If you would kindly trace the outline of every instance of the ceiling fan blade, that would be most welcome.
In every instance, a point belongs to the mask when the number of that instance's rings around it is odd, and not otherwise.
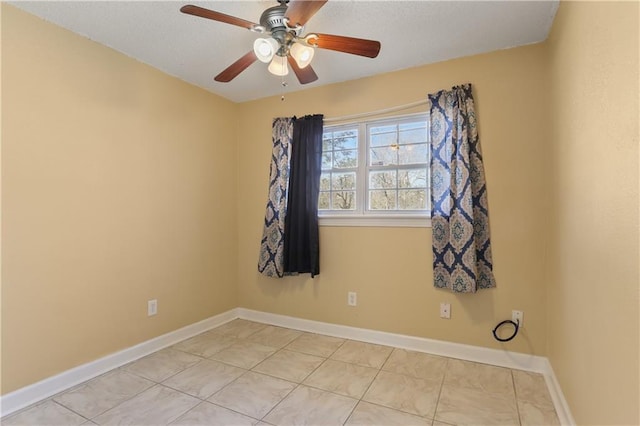
[[[316,34],[317,38],[314,37],[309,39],[309,43],[321,48],[331,50],[373,58],[377,57],[381,47],[380,41],[378,41],[326,34]]]
[[[290,68],[291,67],[298,79],[301,84],[305,84],[310,83],[317,80],[318,77],[310,65],[308,65],[304,68],[299,68],[295,60],[292,56],[288,55],[287,57]]]
[[[188,14],[221,22],[242,27],[250,30],[257,26],[258,24],[239,18],[210,10],[193,5],[185,5],[179,10],[183,13]]]
[[[305,25],[308,20],[328,1],[326,0],[290,0],[284,17],[288,18],[291,26],[300,25]]]
[[[251,50],[216,76],[213,80],[220,82],[229,82],[257,60],[255,53]]]

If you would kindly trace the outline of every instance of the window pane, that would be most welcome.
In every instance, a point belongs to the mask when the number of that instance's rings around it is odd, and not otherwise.
[[[384,133],[388,133],[390,132],[394,133],[397,131],[397,127],[394,123],[393,125],[375,126],[371,127],[370,132],[371,134]]]
[[[330,209],[330,193],[328,192],[320,192],[319,194],[318,205],[318,209],[321,210],[325,210]]]
[[[399,127],[400,131],[412,129],[422,128],[426,128],[426,120],[418,120],[420,121],[415,121],[403,123],[399,124]]]
[[[333,148],[332,139],[330,138],[331,137],[327,138],[327,134],[324,134],[323,137],[323,146],[322,144],[323,153],[325,153],[332,150]]]
[[[357,167],[357,150],[342,150],[340,151],[334,151],[334,168],[352,168]]]
[[[396,194],[396,190],[373,190],[369,192],[369,208],[372,210],[391,210],[396,209],[396,199],[395,201]]]
[[[333,133],[333,149],[353,149],[357,148],[357,136],[358,134],[357,129],[351,129],[347,130],[339,131]]]
[[[322,156],[322,161],[321,168],[322,170],[331,169],[332,167],[332,161],[333,155],[331,151],[325,152],[327,151],[323,151]]]
[[[356,176],[355,172],[351,172],[347,173],[332,173],[332,190],[355,189],[356,181]]]
[[[320,191],[326,191],[330,190],[331,178],[331,173],[322,173],[320,179]]]
[[[396,188],[397,178],[397,171],[393,170],[391,171],[378,171],[369,173],[369,187],[373,189],[390,188]]]
[[[407,164],[426,163],[428,158],[428,144],[416,144],[414,145],[409,145],[401,146],[399,150],[399,164]]]
[[[355,191],[340,191],[338,192],[333,192],[333,204],[332,208],[335,210],[353,210],[356,208],[355,195]]]
[[[419,143],[423,143],[427,142],[427,136],[426,127],[422,127],[424,128],[401,131],[399,134],[399,144]]]
[[[374,166],[378,166],[393,165],[397,164],[397,155],[398,151],[390,147],[386,147],[384,148],[374,148],[370,149],[370,165]]]
[[[371,134],[370,139],[370,146],[373,147],[388,146],[393,145],[397,143],[397,133],[393,131],[393,133]]]
[[[426,208],[426,189],[412,189],[408,190],[398,190],[398,208],[402,210],[422,210]]]
[[[357,138],[358,137],[355,136],[351,137],[345,137],[335,138],[333,142],[333,148],[337,150],[338,149],[353,149],[357,148]]]
[[[424,169],[404,170],[400,170],[398,176],[398,188],[426,188],[427,182],[427,172],[426,168]]]
[[[333,134],[333,138],[336,139],[345,138],[355,136],[357,136],[358,130],[357,132],[357,128],[350,128],[352,129],[348,129],[337,131],[336,130]]]

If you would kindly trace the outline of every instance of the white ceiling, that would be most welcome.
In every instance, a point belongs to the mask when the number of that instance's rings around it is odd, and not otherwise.
[[[319,78],[316,82],[302,86],[291,72],[286,78],[288,86],[283,90],[280,79],[267,71],[267,65],[258,61],[229,83],[214,82],[213,77],[251,49],[253,41],[258,35],[242,28],[180,13],[181,5],[193,4],[258,23],[262,10],[278,4],[275,0],[221,1],[183,0],[179,1],[15,1],[10,4],[116,50],[174,76],[234,101],[241,102],[317,86],[359,78],[464,56],[539,42],[547,38],[559,1],[357,1],[331,0],[307,23],[305,32],[316,32],[379,40],[382,46],[379,57],[372,59],[317,48],[312,64]]]

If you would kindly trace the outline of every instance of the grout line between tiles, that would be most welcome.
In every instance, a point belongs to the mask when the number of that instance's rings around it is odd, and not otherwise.
[[[515,378],[513,373],[513,369],[510,369],[510,373],[512,382],[513,390],[514,388],[514,396],[516,408],[516,413],[517,411],[519,425],[522,425],[522,421],[518,402],[518,395],[517,388],[515,384]]]
[[[303,352],[304,351],[289,348],[289,346],[297,340],[301,338],[305,335],[315,335],[323,337],[332,337],[317,333],[307,332],[303,331],[302,334],[290,342],[284,347],[281,349],[285,349],[309,355],[318,356],[329,359],[338,350],[345,344],[348,339],[338,338],[334,338],[342,341],[337,348],[333,350],[330,354],[326,356],[322,355],[319,355],[315,353]]]
[[[341,339],[343,340],[341,344],[327,357],[327,359],[331,358],[337,351],[345,345],[348,340],[349,339]]]
[[[297,389],[302,385],[299,383],[289,392],[277,403],[259,420],[262,421],[272,412],[285,400]]]
[[[238,411],[233,409],[214,402],[208,400],[204,400],[200,403],[203,404],[209,404],[228,410],[241,415],[245,417],[251,418],[257,422],[262,421],[259,419],[244,413]],[[195,409],[197,406],[193,408]]]
[[[353,408],[350,412],[345,421],[343,424],[343,426],[347,424],[353,415],[353,414],[362,401],[361,399],[358,399],[357,402]]]
[[[77,415],[88,421],[91,421],[91,418],[89,418],[64,405],[52,399],[51,398],[51,402],[67,410],[72,412]]]
[[[57,394],[49,398],[53,402],[77,414],[90,421],[107,412],[108,411],[117,407],[131,399],[150,389],[159,383],[123,369],[121,366],[117,368],[109,371],[94,378],[81,383]],[[132,375],[143,379],[151,383],[151,385],[132,395],[111,407],[97,414],[92,417],[88,417],[78,413],[74,410],[63,403],[55,400],[56,397],[61,396],[76,389],[86,385],[90,382],[94,381],[116,371],[119,371],[123,373]]]
[[[328,359],[328,358],[321,357],[324,358],[322,362],[309,373],[300,381],[301,386],[307,378],[308,378],[325,363]]]
[[[176,376],[191,368],[196,366],[200,364],[207,359],[205,358],[204,358],[199,361],[185,368],[184,368],[177,372],[167,377],[161,381],[156,383],[160,384],[164,384],[167,381]],[[164,385],[168,388],[169,386]]]
[[[283,400],[294,390],[300,385],[289,380],[284,379],[266,374],[250,370],[246,370],[243,374],[232,381],[208,397],[204,402],[208,402],[221,407],[238,413],[251,418],[261,421],[262,419],[257,418],[237,411],[230,408],[214,402],[208,400],[211,398],[221,392],[225,389],[230,386],[242,377],[249,373],[257,374],[258,375],[262,375],[273,378],[279,380],[285,381],[290,383],[296,385],[293,389],[286,394],[266,415],[277,405]]]
[[[377,369],[379,370],[378,371],[373,379],[369,384],[362,394],[362,395],[359,400],[359,401],[363,401],[365,397],[373,385],[380,374],[381,370],[382,372],[382,367]],[[369,401],[364,401],[367,402]]]
[[[199,398],[192,395],[190,395],[185,392],[181,391],[177,389],[170,388],[169,386],[161,385],[163,384],[158,384],[158,386],[161,386],[170,389],[192,398],[198,399],[200,402],[193,407],[192,407],[169,422],[166,424],[169,425],[175,422],[176,420],[184,415],[199,405],[204,401]]]
[[[429,381],[433,382],[434,380],[417,377],[409,374],[399,373],[392,371],[387,370],[383,370],[384,364],[385,366],[388,360],[396,349],[405,350],[401,348],[392,347],[393,349],[387,357],[380,368],[379,367],[378,372],[370,384],[360,400],[364,402],[393,410],[411,415],[430,420],[435,421],[435,413],[437,406],[439,400],[440,394],[444,380],[444,373],[440,385],[438,397],[432,418],[427,417],[411,412],[403,410],[402,409],[368,401],[363,399],[377,378],[379,374],[383,371],[387,373],[394,374],[414,379]],[[445,357],[447,363],[445,366],[445,375],[446,373],[446,367],[448,364],[449,358]]]
[[[343,423],[343,426],[346,425],[346,424],[351,417],[357,406],[360,404],[361,400],[357,398],[356,403],[350,411],[348,415]]]
[[[181,393],[189,397],[197,399],[201,401],[200,399],[192,395],[190,395],[177,389],[174,389],[168,386],[163,385],[160,383],[155,383],[154,381],[154,385],[142,391],[109,409],[95,416],[89,420],[93,422],[93,420],[102,415],[120,406],[126,402],[130,401],[139,395],[153,388],[158,386],[173,390],[177,392]],[[168,424],[172,423],[180,417],[196,407],[194,406],[178,416],[170,422]],[[196,406],[200,405],[200,401],[197,405]]]
[[[152,385],[140,391],[110,408],[90,418],[92,419],[89,420],[92,420],[112,409],[117,407],[126,402],[132,399],[146,391],[154,387],[154,386],[158,384],[154,382],[150,380],[149,380],[152,384]],[[131,374],[133,373],[128,373]]]
[[[442,377],[439,390],[438,395],[434,409],[432,421],[432,424],[434,424],[436,420],[436,416],[440,400],[448,370],[449,364],[449,358],[446,358],[446,363],[444,367],[444,373]]]
[[[361,402],[362,401],[361,399],[357,399],[356,403],[349,413],[344,422],[343,421],[343,426],[347,423],[353,414],[355,410]]]

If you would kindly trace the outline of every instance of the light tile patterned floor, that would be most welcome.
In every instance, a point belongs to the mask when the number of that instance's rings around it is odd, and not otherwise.
[[[437,426],[460,425],[558,425],[559,421],[542,376],[538,374],[447,358],[395,348],[335,338],[241,320],[234,321],[107,373],[3,419],[3,425],[201,425],[422,425]]]

